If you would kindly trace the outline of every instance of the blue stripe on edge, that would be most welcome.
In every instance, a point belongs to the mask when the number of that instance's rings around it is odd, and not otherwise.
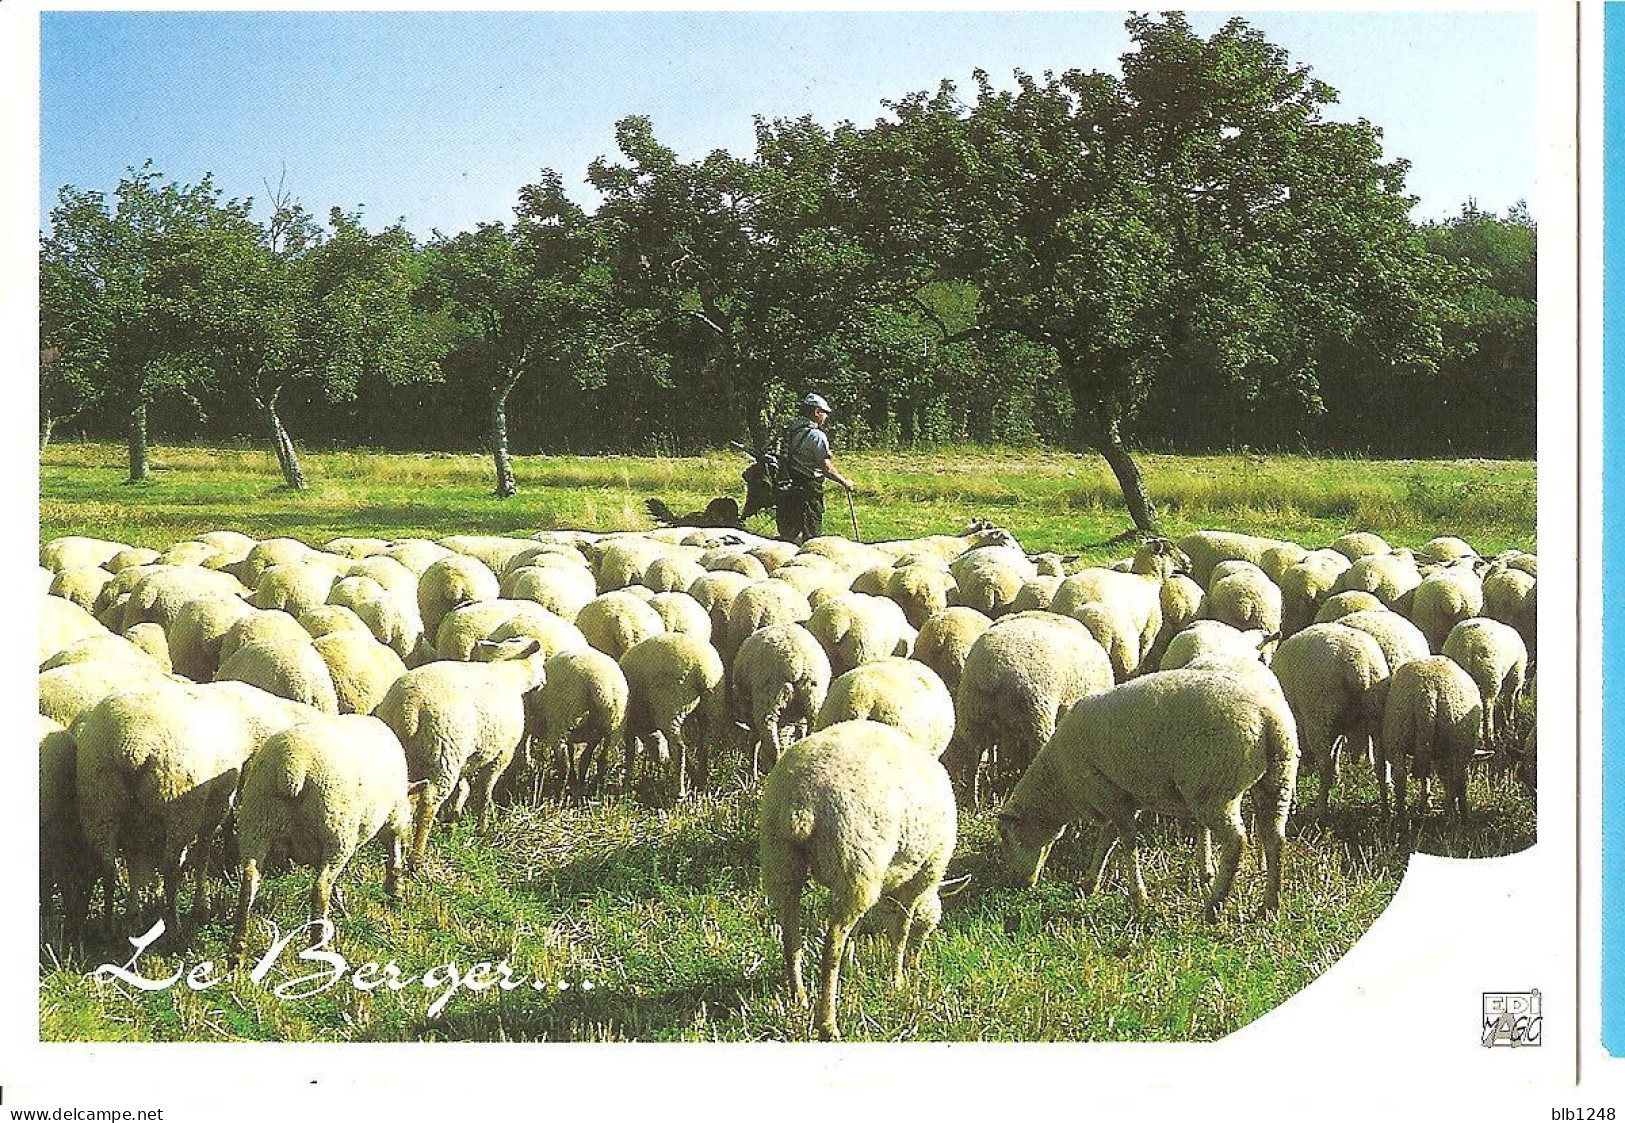
[[[1625,1056],[1625,333],[1620,322],[1625,303],[1625,4],[1610,1],[1604,8],[1604,155],[1603,470],[1604,543],[1603,556],[1603,754],[1602,1019],[1603,1046],[1614,1056]]]

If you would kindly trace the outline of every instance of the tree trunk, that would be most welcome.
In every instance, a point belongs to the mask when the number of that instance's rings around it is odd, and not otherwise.
[[[1160,534],[1161,530],[1154,507],[1146,491],[1139,468],[1122,440],[1119,425],[1115,420],[1100,421],[1097,417],[1093,443],[1111,468],[1121,490],[1127,507],[1137,530],[1144,534]]]
[[[514,496],[518,492],[509,454],[506,409],[507,400],[516,379],[510,379],[494,394],[491,413],[491,440],[497,477],[496,496],[506,498]]]
[[[131,412],[128,434],[128,449],[129,483],[145,482],[149,477],[149,465],[147,439],[147,425],[146,404],[145,400],[138,400]]]
[[[51,438],[55,423],[55,419],[42,412],[40,426],[39,450],[42,454],[46,449]]]
[[[277,409],[277,400],[281,389],[279,385],[266,399],[261,399],[257,394],[254,398],[255,404],[260,408],[268,427],[278,461],[287,487],[294,490],[305,490],[308,486],[299,463],[296,450],[291,438],[280,419]]]

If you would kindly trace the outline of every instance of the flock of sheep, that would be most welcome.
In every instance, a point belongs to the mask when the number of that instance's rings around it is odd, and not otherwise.
[[[1283,842],[1301,762],[1320,777],[1310,815],[1326,812],[1342,756],[1368,760],[1403,830],[1409,778],[1420,780],[1419,811],[1436,777],[1450,813],[1466,813],[1466,769],[1490,754],[1534,786],[1534,733],[1518,738],[1513,706],[1533,680],[1536,557],[1516,552],[1485,560],[1458,538],[1437,538],[1413,553],[1358,532],[1313,551],[1288,542],[1217,531],[1143,542],[1132,558],[1107,568],[1025,553],[1007,530],[976,522],[965,533],[869,545],[829,536],[799,547],[730,530],[667,528],[640,533],[543,532],[530,538],[334,539],[321,547],[218,530],[158,551],[84,537],[58,538],[41,547],[40,738],[42,908],[60,907],[69,939],[78,938],[98,880],[112,925],[123,870],[125,919],[133,921],[160,874],[162,915],[173,928],[180,878],[190,869],[201,904],[225,832],[234,832],[239,891],[232,950],[240,960],[262,871],[285,859],[316,868],[310,913],[326,917],[336,880],[360,845],[379,836],[387,848],[386,893],[424,862],[434,823],[469,808],[484,825],[500,781],[511,798],[578,798],[643,777],[678,797],[712,782],[721,746],[736,746],[748,779],[761,771],[761,882],[781,924],[788,986],[804,1001],[800,895],[810,876],[831,890],[815,1029],[833,1039],[839,969],[853,928],[873,908],[890,934],[896,983],[939,918],[960,805],[995,800],[1011,874],[1031,884],[1066,825],[1087,817],[1101,827],[1083,888],[1093,890],[1118,845],[1134,903],[1146,901],[1136,836],[1144,812],[1195,820],[1210,917],[1223,909],[1249,832],[1241,807],[1249,796],[1266,872],[1265,911],[1279,904]]]

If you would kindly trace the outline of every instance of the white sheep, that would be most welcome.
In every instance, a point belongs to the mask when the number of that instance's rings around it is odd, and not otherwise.
[[[699,562],[685,557],[659,557],[650,563],[642,575],[641,584],[657,593],[675,592],[685,592],[689,586],[708,571]]]
[[[1005,791],[1054,732],[1060,714],[1081,698],[1107,690],[1113,685],[1113,671],[1108,656],[1083,625],[1068,618],[1037,614],[1005,618],[982,634],[970,648],[955,696],[956,732],[944,761],[973,801],[979,796],[978,772],[984,756],[994,755],[994,789]]]
[[[1188,559],[1190,575],[1204,587],[1208,584],[1213,567],[1224,560],[1244,560],[1260,566],[1274,580],[1278,580],[1283,572],[1307,553],[1302,547],[1282,540],[1217,530],[1202,530],[1179,540],[1178,547]]]
[[[1533,675],[1536,661],[1537,617],[1536,576],[1521,569],[1508,567],[1493,570],[1485,577],[1483,615],[1514,628],[1523,640],[1528,657],[1530,675]]]
[[[782,730],[787,726],[809,731],[825,700],[833,676],[828,657],[816,638],[800,624],[767,625],[747,637],[733,660],[730,679],[730,696],[736,717],[743,720],[753,732],[752,775],[776,764],[787,742]]]
[[[1441,646],[1443,654],[1458,664],[1474,681],[1482,701],[1482,740],[1485,751],[1496,751],[1506,733],[1512,729],[1517,702],[1523,690],[1527,671],[1527,654],[1522,639],[1513,627],[1485,618],[1461,621],[1452,629]]]
[[[749,635],[760,628],[773,624],[804,623],[811,617],[813,609],[803,594],[786,582],[770,578],[749,584],[737,592],[729,603],[727,624],[719,650],[725,659],[731,659]]]
[[[948,608],[929,618],[920,628],[911,657],[933,670],[953,694],[957,690],[966,659],[975,641],[993,624],[986,616],[974,610],[960,606]]]
[[[908,658],[885,658],[863,664],[836,677],[831,684],[812,726],[816,732],[846,721],[868,720],[894,726],[935,757],[940,757],[952,739],[954,728],[954,699],[939,677],[925,665]]]
[[[328,668],[339,714],[370,714],[396,680],[406,673],[406,665],[393,650],[377,642],[364,627],[358,630],[335,631],[315,638],[312,646]]]
[[[39,847],[40,903],[42,910],[48,906],[54,893],[60,892],[64,922],[64,934],[69,942],[76,942],[82,934],[95,872],[92,856],[85,842],[79,816],[76,783],[77,746],[62,724],[42,715],[38,719],[39,825]],[[109,885],[106,899],[112,901],[112,889]]]
[[[371,641],[374,637],[366,624],[352,609],[340,605],[328,604],[300,614],[297,621],[314,639],[338,632],[348,631],[359,632]]]
[[[240,888],[230,953],[239,965],[245,957],[249,915],[259,887],[261,871],[278,853],[316,869],[311,891],[309,912],[311,921],[326,919],[336,882],[358,847],[380,835],[387,853],[383,891],[396,900],[411,812],[406,760],[399,741],[385,724],[367,715],[349,714],[301,722],[273,736],[243,764],[236,819]]]
[[[118,631],[124,631],[137,624],[145,622],[159,623],[167,630],[187,601],[210,595],[245,596],[248,590],[230,574],[196,566],[158,566],[145,573],[135,585],[124,605],[123,618]],[[139,568],[123,572],[139,573]]]
[[[966,551],[948,565],[956,586],[950,603],[974,608],[995,619],[1009,610],[1025,582],[1037,576],[1036,568],[1019,548],[1006,545],[980,546]]]
[[[624,736],[629,687],[617,661],[592,648],[559,652],[549,657],[545,666],[545,680],[540,690],[530,695],[526,703],[533,730],[531,765],[536,769],[539,788],[541,762],[551,759],[555,764],[563,793],[579,797],[591,786],[601,788],[612,745]]]
[[[222,664],[243,647],[255,643],[280,644],[294,646],[310,643],[311,636],[294,617],[280,610],[261,610],[249,609],[228,628],[219,643],[219,660]]]
[[[556,616],[537,603],[525,600],[506,600],[498,598],[462,605],[445,614],[436,633],[434,646],[437,658],[445,660],[470,661],[476,645],[485,640],[499,640],[523,634],[542,640],[548,654],[577,645],[576,635],[584,635],[577,626]]]
[[[1392,780],[1397,827],[1403,834],[1407,819],[1406,777],[1414,774],[1420,781],[1418,814],[1427,809],[1429,778],[1436,771],[1445,787],[1447,812],[1464,817],[1467,812],[1466,778],[1468,766],[1478,753],[1483,706],[1472,678],[1448,656],[1431,656],[1406,663],[1394,672],[1388,686],[1377,770],[1380,803],[1386,815],[1388,804],[1388,781]]]
[[[1477,552],[1466,542],[1458,537],[1440,536],[1432,539],[1417,551],[1417,555],[1420,560],[1431,563],[1451,563],[1466,559],[1478,559]]]
[[[951,573],[939,563],[914,563],[893,568],[883,593],[901,607],[910,625],[916,628],[922,627],[925,621],[948,607],[957,590],[957,583]]]
[[[849,593],[822,602],[812,612],[805,627],[821,644],[829,658],[832,673],[837,676],[874,659],[907,655],[912,646],[913,635],[903,611],[896,603],[885,598]]]
[[[1282,636],[1291,635],[1315,622],[1315,615],[1324,600],[1328,598],[1337,579],[1351,564],[1349,559],[1335,550],[1313,550],[1283,574],[1280,583],[1282,606]]]
[[[1211,886],[1206,908],[1208,919],[1216,920],[1233,884],[1247,836],[1240,812],[1243,797],[1252,794],[1266,873],[1263,912],[1277,912],[1282,880],[1284,832],[1294,793],[1299,754],[1295,721],[1285,700],[1261,667],[1255,677],[1225,671],[1188,668],[1145,676],[1075,704],[1029,767],[999,814],[1000,831],[1012,872],[1027,885],[1035,883],[1054,842],[1068,823],[1085,814],[1103,826],[1081,890],[1086,896],[1096,889],[1114,845],[1121,840],[1127,857],[1130,901],[1140,909],[1148,903],[1137,848],[1142,811],[1192,819],[1221,840],[1222,858],[1215,875],[1209,844],[1202,847],[1201,873]]]
[[[1332,587],[1332,592],[1362,591],[1372,593],[1388,608],[1399,613],[1407,613],[1415,588],[1421,583],[1422,577],[1416,564],[1410,556],[1398,552],[1379,555],[1368,555],[1357,560],[1337,578]]]
[[[632,592],[624,588],[599,595],[579,611],[575,623],[591,646],[618,660],[639,642],[665,632],[665,623],[659,612]]]
[[[1260,630],[1241,631],[1221,621],[1198,620],[1174,637],[1158,666],[1160,670],[1178,669],[1204,658],[1215,657],[1262,663],[1262,650],[1268,638],[1267,634]]]
[[[1336,622],[1344,617],[1357,612],[1376,611],[1385,611],[1385,606],[1375,595],[1362,591],[1348,591],[1327,596],[1316,611],[1313,622],[1319,624]]]
[[[1281,641],[1271,666],[1296,719],[1304,766],[1319,769],[1320,780],[1313,815],[1324,818],[1338,770],[1338,742],[1343,738],[1363,752],[1380,737],[1383,705],[1390,668],[1380,643],[1368,633],[1338,624],[1314,624]]]
[[[325,714],[335,715],[340,712],[333,676],[310,636],[301,629],[302,642],[294,643],[255,641],[240,647],[223,661],[215,677],[216,682],[235,681],[249,684],[282,698],[308,705]]]
[[[1440,653],[1445,639],[1458,623],[1479,616],[1483,607],[1483,581],[1471,567],[1453,565],[1425,576],[1413,591],[1409,617],[1426,636],[1431,652]]]
[[[1142,634],[1122,605],[1104,602],[1089,602],[1074,609],[1071,614],[1072,618],[1083,624],[1106,653],[1111,662],[1115,682],[1122,682],[1135,675],[1140,669]]]
[[[1157,637],[1141,664],[1150,667],[1158,667],[1173,637],[1198,619],[1205,594],[1203,588],[1187,575],[1175,573],[1164,578],[1159,593],[1162,620]]]
[[[1351,562],[1357,561],[1364,557],[1391,553],[1391,548],[1387,542],[1377,534],[1369,532],[1348,532],[1336,539],[1330,544],[1329,549],[1341,554]]]
[[[131,547],[118,552],[100,567],[109,572],[116,573],[127,568],[151,565],[161,556],[159,551],[143,547]]]
[[[1430,653],[1426,638],[1417,627],[1397,612],[1382,610],[1354,612],[1338,619],[1337,623],[1363,631],[1372,636],[1382,649],[1390,674],[1412,659],[1426,658]]]
[[[1064,579],[1064,575],[1049,575],[1041,574],[1023,583],[1009,607],[1010,613],[1039,610],[1050,610],[1055,593]]]
[[[50,595],[60,597],[78,605],[88,611],[92,611],[103,589],[113,578],[113,573],[100,567],[81,567],[59,571],[54,574],[47,590]]]
[[[86,638],[108,634],[109,630],[88,612],[76,604],[61,598],[46,595],[35,597],[40,609],[40,629],[38,637],[37,663],[42,664],[72,644]]]
[[[500,583],[501,598],[533,600],[564,619],[574,621],[582,608],[597,596],[596,581],[588,568],[562,565],[534,566],[519,567],[503,577]]]
[[[109,695],[123,689],[156,685],[172,681],[154,666],[150,667],[134,662],[97,660],[89,662],[68,664],[42,671],[37,680],[38,712],[67,728],[82,713]]]
[[[629,691],[626,724],[626,775],[629,783],[633,780],[638,740],[658,733],[673,763],[675,796],[680,799],[685,795],[691,766],[698,787],[708,787],[712,740],[722,735],[728,722],[724,665],[718,652],[708,643],[684,634],[656,634],[632,646],[619,660]]]
[[[941,885],[957,836],[957,815],[952,786],[940,763],[895,729],[879,723],[862,721],[837,724],[802,741],[784,755],[765,780],[759,817],[763,887],[780,923],[788,985],[795,1004],[808,1001],[802,973],[801,893],[809,877],[830,889],[828,926],[822,956],[816,1031],[826,1041],[840,1037],[835,1016],[840,967],[852,931],[865,914],[885,897],[891,902],[892,982],[900,988],[925,939],[941,918]]]
[[[499,583],[490,568],[476,559],[458,554],[450,554],[430,564],[420,575],[417,586],[417,605],[424,636],[435,636],[444,617],[455,608],[469,603],[498,599],[500,592]]]
[[[1283,617],[1282,590],[1259,569],[1249,566],[1244,570],[1237,570],[1221,575],[1219,566],[1215,568],[1215,579],[1208,588],[1201,612],[1201,617],[1226,623],[1240,631],[1260,630],[1271,636],[1282,633]]]
[[[488,818],[492,789],[522,743],[526,730],[526,696],[544,682],[546,657],[535,640],[514,640],[501,644],[482,644],[474,653],[484,661],[472,663],[440,661],[412,669],[397,679],[372,713],[392,729],[405,751],[411,782],[428,781],[413,792],[412,868],[421,867],[434,818],[455,790],[460,796],[452,808],[453,818],[461,811],[463,800],[471,793],[482,830]]]
[[[501,573],[513,557],[535,547],[536,543],[529,539],[484,535],[455,535],[439,539],[436,544],[455,553],[477,559],[494,573]]]
[[[316,561],[313,554],[311,559],[297,563],[286,563],[267,568],[260,576],[248,601],[254,606],[263,609],[280,609],[296,617],[305,612],[327,603],[329,595],[340,574],[329,565]]]
[[[40,665],[40,670],[44,671],[72,664],[97,662],[133,664],[143,669],[168,674],[171,668],[161,664],[146,651],[125,637],[103,632],[98,635],[87,636],[65,647]]]
[[[1144,664],[1152,651],[1162,627],[1162,587],[1167,578],[1187,567],[1188,558],[1165,539],[1155,538],[1144,542],[1137,548],[1129,573],[1100,568],[1085,569],[1065,579],[1057,589],[1050,610],[1067,617],[1085,603],[1096,602],[1116,605],[1125,611],[1140,638],[1138,663]]]
[[[250,687],[187,686],[167,683],[112,693],[82,713],[69,728],[78,749],[76,784],[85,839],[109,879],[116,880],[116,860],[123,856],[131,874],[125,912],[131,916],[155,873],[164,875],[163,919],[173,929],[176,923],[176,904],[183,859],[190,860],[196,875],[195,912],[204,910],[210,835],[221,825],[236,789],[242,764],[274,733],[313,712],[308,708],[271,698]]]
[[[666,632],[681,632],[711,642],[713,625],[709,612],[687,593],[679,591],[656,593],[649,602],[649,607],[653,608],[661,618]]]

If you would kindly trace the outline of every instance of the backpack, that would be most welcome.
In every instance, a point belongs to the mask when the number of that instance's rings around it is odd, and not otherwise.
[[[800,419],[787,428],[781,437],[780,446],[776,453],[771,452],[766,455],[772,470],[775,491],[784,492],[817,480],[817,476],[809,476],[792,468],[793,460],[792,454],[815,428],[809,420]]]

